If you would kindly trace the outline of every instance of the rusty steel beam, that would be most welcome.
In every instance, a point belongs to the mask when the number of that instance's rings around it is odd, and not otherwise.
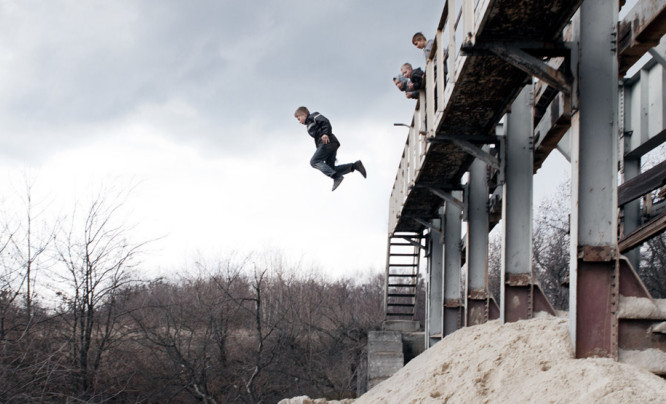
[[[573,21],[579,28],[572,41],[578,42],[578,51],[573,55],[577,76],[576,86],[573,93],[577,98],[571,104],[579,109],[572,117],[571,140],[572,191],[571,196],[571,265],[570,312],[569,328],[577,358],[596,357],[618,358],[617,337],[617,310],[619,297],[617,278],[617,191],[617,117],[618,100],[616,44],[610,40],[616,36],[616,26],[619,5],[617,0],[585,0],[581,6],[578,21]]]
[[[618,242],[618,247],[620,252],[626,252],[651,239],[666,231],[666,211],[660,214],[649,222],[635,230]]]
[[[489,317],[489,302],[487,290],[470,290],[467,297],[466,325],[469,326],[482,324],[488,321]]]
[[[495,320],[500,318],[500,309],[499,305],[495,299],[494,297],[490,297],[488,302],[489,316],[489,320]]]
[[[620,349],[638,350],[655,349],[666,352],[666,335],[657,332],[653,332],[654,325],[660,321],[641,319],[620,319],[618,329],[618,343]]]
[[[654,300],[627,258],[622,255],[619,260],[619,270],[618,279],[620,300],[619,304],[617,342],[618,349],[622,350],[645,351],[649,349],[655,349],[666,353],[666,335],[660,328],[666,319],[666,313],[660,311],[657,302]],[[646,304],[636,304],[641,301]]]
[[[618,346],[617,335],[618,321],[617,314],[619,298],[617,279],[617,266],[615,262],[588,262],[579,257],[576,291],[577,303],[575,346],[575,358],[600,357],[609,357],[617,359],[618,355]]]
[[[629,69],[634,64],[651,48],[657,45],[666,31],[666,0],[643,0],[638,2],[619,24],[618,35],[618,54],[619,66],[618,68],[620,77],[624,75]]]
[[[507,273],[504,287],[505,293],[505,297],[504,318],[505,322],[514,322],[520,320],[532,318],[533,312],[533,305],[531,289],[532,281],[532,273],[511,274]]]
[[[638,198],[654,190],[666,185],[666,160],[652,168],[626,181],[618,187],[618,206],[621,206]]]
[[[619,292],[622,296],[629,297],[636,297],[651,298],[650,294],[631,264],[625,256],[621,256],[619,260]]]
[[[541,288],[538,284],[533,284],[531,289],[533,306],[533,313],[541,312],[545,312],[552,315],[556,315],[554,308]]]

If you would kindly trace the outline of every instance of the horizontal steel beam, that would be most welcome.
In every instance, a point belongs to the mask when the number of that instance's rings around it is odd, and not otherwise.
[[[487,144],[498,144],[500,140],[497,136],[481,135],[444,135],[440,134],[426,140],[429,142],[435,143],[439,143],[450,142],[454,140],[461,140],[471,142]]]
[[[618,206],[622,206],[627,203],[639,198],[654,190],[666,185],[666,160],[656,166],[644,172],[639,175],[628,180],[621,184],[618,188]]]
[[[639,1],[619,24],[618,40],[619,72],[620,76],[624,75],[629,69],[634,64],[650,49],[658,44],[663,34],[666,21],[666,0],[653,0],[649,1]]]
[[[635,230],[618,242],[618,247],[621,253],[628,251],[636,247],[640,244],[662,233],[666,230],[666,212],[664,212],[644,225]]]

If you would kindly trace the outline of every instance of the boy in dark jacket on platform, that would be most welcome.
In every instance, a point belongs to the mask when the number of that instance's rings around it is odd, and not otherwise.
[[[401,67],[401,75],[409,80],[405,90],[407,98],[419,99],[419,94],[418,90],[425,88],[425,79],[424,81],[425,73],[419,68],[414,69],[410,63],[404,63]]]
[[[328,119],[317,112],[310,113],[307,107],[302,106],[297,109],[294,115],[299,122],[307,126],[308,133],[314,140],[316,146],[316,150],[310,161],[311,166],[319,170],[324,174],[333,179],[333,191],[339,186],[342,181],[345,174],[354,171],[358,171],[364,178],[367,176],[365,168],[360,160],[353,163],[349,163],[341,165],[335,165],[337,150],[340,146],[339,142],[332,132],[332,127]]]

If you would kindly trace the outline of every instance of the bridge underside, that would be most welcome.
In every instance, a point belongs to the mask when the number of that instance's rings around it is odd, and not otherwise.
[[[666,161],[642,173],[640,158],[666,140],[666,43],[658,45],[666,30],[666,0],[639,1],[616,26],[618,2],[602,0],[550,1],[448,0],[445,6],[427,67],[426,88],[420,95],[390,200],[389,246],[403,238],[409,247],[426,252],[426,344],[433,343],[459,328],[499,317],[503,322],[531,318],[538,311],[555,312],[540,288],[533,269],[532,210],[532,177],[556,147],[571,161],[572,184],[569,257],[569,289],[570,330],[577,357],[604,356],[615,358],[628,350],[644,353],[654,349],[666,359],[666,339],[663,329],[666,312],[626,314],[627,298],[655,303],[633,268],[638,268],[637,246],[666,230],[666,197],[654,195],[663,184]],[[498,306],[488,287],[488,231],[502,219],[500,300]],[[396,271],[389,259],[386,279],[402,277],[410,281],[387,283],[387,297],[405,299],[406,291],[390,291],[390,287],[411,288],[407,299],[410,313],[414,312],[418,275]],[[646,51],[653,58],[630,78],[621,78]],[[466,222],[466,234],[461,236],[462,221]],[[650,370],[666,375],[666,368]],[[446,78],[435,73],[448,71]]]
[[[460,56],[457,61],[459,67],[454,78],[447,83],[452,89],[446,103],[436,116],[434,140],[431,136],[419,173],[407,194],[395,227],[391,232],[418,232],[423,230],[423,225],[412,218],[428,219],[436,216],[436,210],[441,204],[441,198],[432,193],[429,188],[446,189],[459,189],[461,178],[475,158],[448,139],[456,138],[471,139],[480,135],[488,138],[483,140],[469,140],[471,144],[480,145],[495,141],[495,128],[523,86],[532,79],[527,73],[488,51],[492,46],[528,46],[534,48],[534,53],[562,52],[561,46],[556,45],[561,37],[563,28],[580,5],[581,1],[525,1],[503,1],[486,2],[486,16],[477,27],[474,46],[467,50],[468,56]]]

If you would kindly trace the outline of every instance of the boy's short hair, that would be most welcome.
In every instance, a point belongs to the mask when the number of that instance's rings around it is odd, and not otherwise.
[[[306,116],[310,115],[310,113],[307,107],[303,106],[301,106],[295,111],[294,116],[297,116],[301,114],[305,114]]]
[[[425,36],[420,32],[418,32],[413,35],[412,42],[413,43],[417,40],[424,39],[422,40],[426,40]]]
[[[408,68],[413,69],[412,65],[409,63],[405,63],[401,66],[401,70],[403,68]]]

